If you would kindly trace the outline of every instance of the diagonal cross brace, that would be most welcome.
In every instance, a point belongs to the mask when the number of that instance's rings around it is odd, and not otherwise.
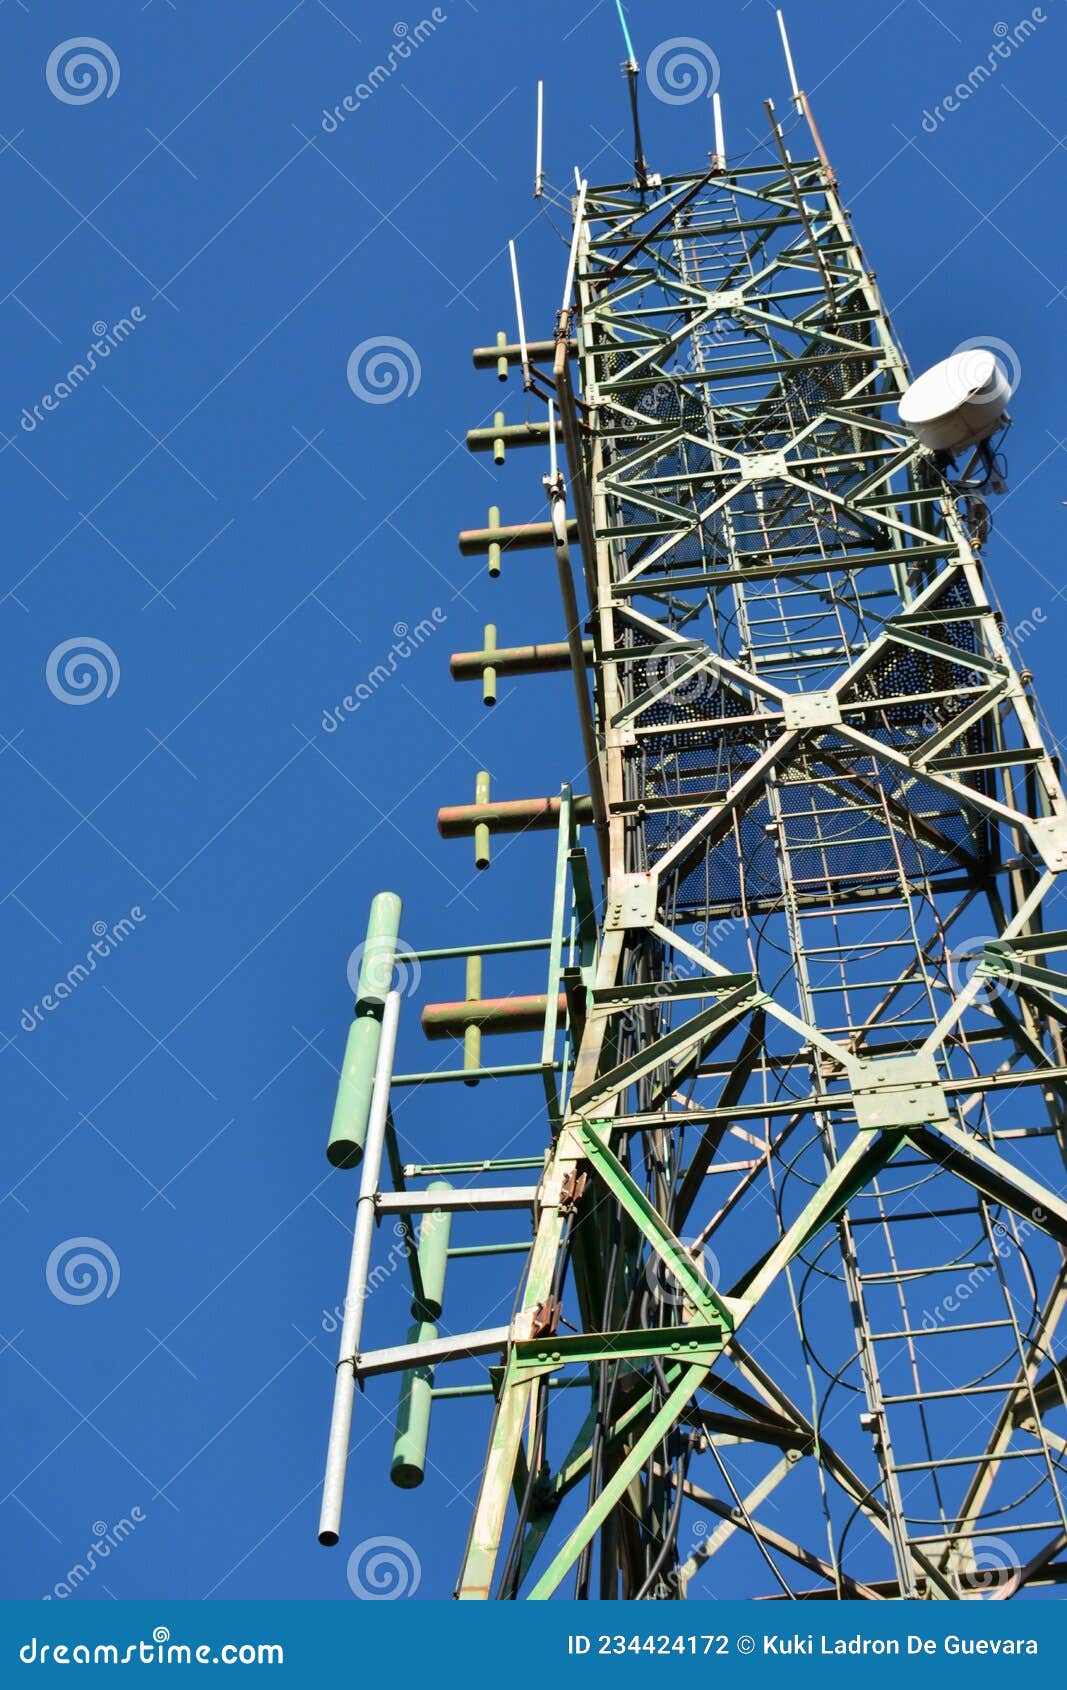
[[[689,1297],[704,1320],[710,1324],[722,1323],[731,1330],[735,1323],[735,1311],[729,1301],[718,1294],[697,1267],[692,1256],[591,1123],[582,1121],[575,1124],[574,1130],[593,1169],[607,1186]]]
[[[677,1421],[683,1408],[695,1393],[707,1371],[706,1364],[686,1368],[678,1383],[619,1464],[591,1507],[530,1593],[530,1600],[546,1600],[553,1594],[570,1568],[623,1496],[664,1436]]]
[[[909,1131],[908,1137],[928,1158],[966,1182],[992,1202],[1000,1203],[1036,1226],[1062,1245],[1067,1245],[1067,1203],[1043,1184],[1015,1167],[981,1140],[948,1123],[938,1123]]]
[[[727,992],[720,1002],[700,1011],[681,1025],[670,1030],[572,1095],[571,1106],[574,1111],[599,1109],[622,1089],[680,1055],[721,1023],[735,1020],[763,999],[753,976],[745,984]]]

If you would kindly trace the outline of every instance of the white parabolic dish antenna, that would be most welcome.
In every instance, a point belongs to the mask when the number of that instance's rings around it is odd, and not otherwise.
[[[986,441],[1000,427],[1011,392],[1010,379],[992,351],[982,348],[971,348],[954,354],[923,373],[908,387],[899,404],[899,417],[929,449],[951,455]]]

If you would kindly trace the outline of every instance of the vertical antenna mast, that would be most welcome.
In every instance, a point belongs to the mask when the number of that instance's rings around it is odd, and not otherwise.
[[[794,65],[783,13],[779,8],[776,13],[791,86],[791,96],[798,112],[802,113],[807,121],[818,156],[831,183],[836,183],[836,178],[815,122],[807,94],[800,88]]]
[[[376,1059],[353,1234],[351,1254],[335,1377],[335,1388],[323,1489],[318,1540],[325,1545],[337,1544],[340,1532],[355,1390],[355,1358],[360,1346],[387,1121],[400,1003],[400,992],[388,991],[382,1008],[380,1041]],[[383,945],[377,940],[379,957],[370,956],[371,964],[381,966]],[[391,973],[391,948],[385,943]],[[376,943],[373,938],[366,948],[369,954]]]
[[[637,96],[637,84],[640,70],[621,0],[615,0],[628,57],[623,67],[627,77],[634,137],[635,157],[635,177],[639,190],[644,191],[648,186],[648,169],[644,154],[640,127]]]
[[[802,98],[797,79],[785,22],[782,11],[778,9],[776,14],[791,87],[792,97],[798,111],[802,109]]]
[[[624,10],[621,0],[616,0],[617,10],[622,30],[629,63],[635,70],[639,69]]]
[[[726,154],[720,93],[716,90],[713,95],[714,149],[711,162],[713,170],[717,172],[726,171]]]
[[[585,201],[588,187],[588,183],[580,178],[576,169],[577,199],[575,209],[575,222],[569,254],[561,305],[560,315],[563,320],[562,326],[565,331],[566,319],[569,315],[574,288],[579,243],[584,216]]]
[[[543,156],[543,81],[539,80],[537,86],[536,152],[534,198],[542,198],[544,185]]]
[[[523,311],[515,245],[514,240],[509,240],[509,248],[521,359],[524,387],[527,392],[531,390],[532,382]]]

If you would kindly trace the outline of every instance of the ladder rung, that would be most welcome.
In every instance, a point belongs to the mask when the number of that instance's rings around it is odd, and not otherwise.
[[[1003,1451],[999,1453],[986,1451],[974,1456],[948,1457],[938,1460],[905,1463],[891,1467],[892,1471],[898,1474],[960,1466],[979,1465],[994,1461],[1016,1458],[1031,1459],[1045,1457],[1045,1451],[1042,1445],[1030,1450]]]
[[[992,1330],[998,1328],[1010,1327],[1013,1323],[1007,1319],[990,1321],[974,1322],[939,1326],[927,1329],[917,1329],[907,1328],[896,1331],[875,1332],[871,1334],[872,1341],[880,1341],[894,1339],[927,1338],[944,1334]]]
[[[434,1366],[445,1361],[475,1358],[506,1349],[511,1339],[511,1327],[505,1326],[470,1333],[458,1334],[360,1353],[353,1360],[353,1370],[358,1378],[370,1377],[390,1372],[405,1371],[420,1366]]]
[[[861,1217],[850,1216],[850,1225],[854,1227],[860,1225],[896,1225],[901,1223],[925,1220],[939,1220],[944,1218],[970,1215],[977,1216],[978,1212],[976,1205],[971,1205],[935,1211],[922,1211]]]
[[[986,1384],[957,1389],[931,1390],[915,1393],[883,1396],[883,1404],[923,1403],[937,1399],[947,1399],[966,1398],[982,1394],[997,1394],[1006,1395],[1017,1390],[1017,1381],[1007,1381],[1000,1384]]]
[[[430,1211],[501,1210],[532,1207],[537,1197],[537,1186],[516,1186],[512,1187],[480,1187],[457,1188],[447,1191],[399,1192],[378,1194],[375,1206],[378,1213],[418,1213]]]
[[[915,949],[914,939],[897,939],[893,940],[847,943],[837,946],[807,948],[807,956],[830,955],[838,956],[844,960],[850,960],[855,952],[869,950],[877,952],[893,948],[902,948]],[[805,913],[801,920],[808,919]]]
[[[993,1265],[989,1262],[968,1262],[966,1263],[950,1263],[939,1266],[887,1271],[859,1275],[863,1284],[887,1283],[894,1284],[904,1283],[938,1274],[962,1272],[980,1268],[987,1269]]]
[[[943,1534],[912,1538],[908,1541],[914,1546],[952,1542],[959,1539],[984,1538],[990,1536],[990,1527],[986,1525]],[[1064,1528],[1061,1520],[1014,1525],[996,1523],[996,1537],[1012,1534],[1031,1532],[1061,1532]]]

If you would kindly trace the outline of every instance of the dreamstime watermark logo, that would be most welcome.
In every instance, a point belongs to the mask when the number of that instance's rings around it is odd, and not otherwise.
[[[394,40],[383,61],[375,65],[366,75],[362,81],[333,108],[322,108],[321,127],[325,133],[334,134],[346,120],[347,116],[360,109],[402,66],[425,41],[433,36],[438,26],[447,20],[447,15],[439,6],[435,6],[428,17],[411,26],[401,20],[393,25]]]
[[[932,700],[924,702],[920,728],[925,735],[930,735],[959,715],[964,707],[962,700],[952,699],[950,700]]]
[[[101,919],[92,924],[94,939],[85,956],[84,961],[77,962],[31,1008],[23,1008],[19,1019],[23,1032],[32,1033],[42,1024],[45,1016],[57,1010],[91,974],[95,972],[99,962],[107,958],[147,917],[141,906],[134,905],[127,916],[110,925]]]
[[[1028,616],[1023,618],[1011,628],[1011,635],[1016,645],[1020,645],[1033,635],[1047,620],[1047,615],[1043,607],[1037,606],[1032,608]]]
[[[421,965],[413,948],[401,939],[382,938],[363,941],[352,950],[347,963],[347,980],[354,996],[358,996],[361,975],[365,972],[370,990],[384,995],[393,988],[408,998],[417,992],[421,979]]]
[[[383,1536],[365,1540],[354,1549],[347,1563],[347,1579],[353,1593],[359,1600],[396,1600],[413,1596],[421,1583],[422,1570],[419,1558],[412,1546],[403,1539],[389,1536]]]
[[[90,636],[76,636],[55,646],[47,659],[45,672],[47,684],[54,697],[64,704],[79,706],[93,703],[102,697],[111,697],[118,687],[121,671],[117,655],[107,643]]]
[[[331,734],[378,691],[436,630],[447,621],[447,613],[440,607],[433,607],[429,618],[424,618],[414,625],[399,620],[394,626],[394,641],[384,662],[377,664],[356,687],[353,693],[345,696],[339,705],[324,711],[321,724],[323,732]]]
[[[712,696],[720,689],[713,663],[699,653],[679,651],[670,642],[650,649],[645,660],[645,687],[661,695],[654,702],[658,704],[693,707]]]
[[[139,304],[130,308],[129,317],[124,316],[111,325],[102,319],[92,322],[92,332],[95,337],[86,353],[31,407],[24,407],[19,423],[24,432],[31,434],[44,419],[46,414],[57,410],[62,402],[71,397],[98,367],[98,362],[110,357],[112,350],[121,345],[146,319],[146,313]]]
[[[964,1550],[965,1559],[957,1566],[956,1581],[963,1592],[978,1592],[996,1588],[1019,1571],[1021,1563],[1015,1549],[1002,1538],[992,1536],[973,1539]]]
[[[393,1226],[394,1241],[384,1260],[377,1263],[367,1276],[364,1290],[356,1300],[361,1304],[374,1292],[391,1279],[397,1268],[412,1255],[412,1231],[399,1219]],[[347,1296],[343,1303],[335,1306],[333,1310],[322,1309],[320,1325],[324,1333],[332,1335],[340,1329],[348,1309],[349,1300]]]
[[[378,405],[394,403],[397,399],[413,397],[421,382],[421,362],[414,348],[404,339],[391,336],[377,336],[366,339],[354,348],[347,363],[347,382],[353,394],[363,402]]]
[[[110,1300],[120,1283],[120,1264],[113,1250],[102,1240],[92,1237],[77,1237],[64,1240],[53,1249],[48,1258],[45,1273],[47,1287],[59,1301],[71,1305],[82,1305],[94,1302],[102,1296]]]
[[[659,381],[654,386],[643,388],[630,410],[636,411],[639,416],[620,411],[614,413],[625,431],[630,432],[642,429],[642,424],[639,418],[648,418],[650,422],[656,421],[665,407],[669,405],[676,396],[676,386],[671,382]]]
[[[1010,397],[1015,395],[1021,380],[1021,360],[1015,348],[1001,338],[989,336],[974,336],[958,344],[952,353],[953,361],[949,369],[949,385],[954,397],[962,402],[992,385],[998,372],[1007,382]],[[989,372],[988,360],[991,355],[995,361],[997,371]]]
[[[649,386],[645,386],[627,411],[611,409],[625,431],[630,432],[642,429],[641,419],[646,417],[653,421],[683,412],[686,396],[696,406],[702,403],[685,385],[687,379],[698,373],[701,361],[698,354],[732,343],[737,331],[738,317],[724,305],[707,321],[702,321],[693,332],[693,344],[679,353],[672,366],[671,379],[661,379]]]
[[[1018,982],[1019,960],[1008,942],[995,935],[981,935],[953,944],[946,957],[948,982],[954,995],[961,993],[977,974],[981,982],[979,1000],[990,1004],[1014,989]]]
[[[1014,1232],[1000,1219],[991,1220],[993,1261],[976,1263],[931,1309],[923,1311],[922,1325],[923,1331],[935,1331],[944,1327],[951,1329],[953,1323],[945,1318],[962,1311],[970,1300],[990,1278],[994,1274],[996,1262],[1004,1263],[1009,1260],[1035,1230],[1041,1229],[1046,1218],[1044,1209],[1036,1207],[1029,1218],[1016,1221]]]
[[[646,67],[646,80],[653,95],[662,102],[674,105],[688,104],[702,98],[710,98],[719,85],[720,67],[716,56],[708,44],[698,38],[678,37],[661,42],[651,54]]]
[[[107,43],[92,37],[76,37],[64,41],[54,48],[48,58],[45,71],[47,85],[54,97],[64,103],[79,106],[93,102],[102,96],[110,99],[117,90],[120,79],[120,66],[116,54]]]
[[[622,1011],[615,1020],[619,1030],[632,1035],[638,1035],[649,1026],[649,1018],[659,1019],[660,1006],[672,1004],[674,984],[681,979],[691,979],[704,974],[703,967],[691,957],[683,956],[673,963],[668,977],[648,984],[642,991],[641,1000]],[[743,909],[736,905],[729,913],[713,923],[698,922],[693,925],[692,931],[694,939],[706,953],[722,943],[734,932],[737,921],[743,918]]]
[[[680,1550],[678,1563],[661,1577],[647,1592],[647,1600],[674,1600],[685,1596],[689,1579],[707,1557],[709,1553],[709,1524],[703,1519],[698,1517],[692,1524],[688,1556],[683,1560]]]
[[[977,62],[965,77],[930,110],[924,110],[922,117],[922,129],[930,134],[934,134],[947,117],[953,114],[998,71],[1002,62],[1011,58],[1015,51],[1034,35],[1038,26],[1048,21],[1041,6],[1035,6],[1030,13],[1013,27],[1002,21],[993,26],[994,39],[984,59]]]
[[[739,907],[735,907],[729,914],[712,923],[696,922],[692,929],[695,939],[702,943],[702,948],[706,951],[712,950],[722,943],[733,931],[738,920],[742,919],[744,911]]]
[[[959,694],[944,698],[924,701],[920,726],[924,734],[930,735],[949,724],[968,707],[968,697]],[[1048,615],[1043,606],[1035,606],[1008,630],[1005,623],[1000,623],[1002,632],[1007,632],[1016,648],[1020,647],[1048,622]]]
[[[18,1650],[21,1664],[113,1666],[130,1664],[157,1665],[285,1665],[284,1645],[276,1643],[173,1643],[168,1626],[153,1627],[151,1637],[132,1642],[53,1643],[33,1636]]]
[[[656,1252],[651,1253],[645,1267],[645,1279],[654,1303],[661,1307],[676,1309],[693,1306],[692,1298],[681,1275],[695,1270],[713,1289],[717,1287],[720,1275],[720,1264],[715,1254],[701,1238],[677,1240],[669,1249],[666,1257]]]
[[[41,1600],[68,1599],[86,1582],[104,1561],[130,1537],[147,1516],[140,1506],[133,1506],[129,1514],[110,1526],[103,1520],[92,1523],[92,1541],[82,1560],[76,1562]]]
[[[411,1226],[398,1219],[393,1226],[394,1241],[383,1260],[377,1262],[367,1275],[364,1292],[358,1293],[352,1301],[359,1307],[375,1292],[391,1279],[401,1264],[416,1254],[420,1242],[433,1234],[437,1227],[448,1222],[450,1218],[446,1211],[429,1211],[424,1214],[417,1236]],[[320,1325],[323,1332],[330,1336],[340,1330],[349,1307],[350,1298],[346,1298],[332,1309],[322,1309]]]

